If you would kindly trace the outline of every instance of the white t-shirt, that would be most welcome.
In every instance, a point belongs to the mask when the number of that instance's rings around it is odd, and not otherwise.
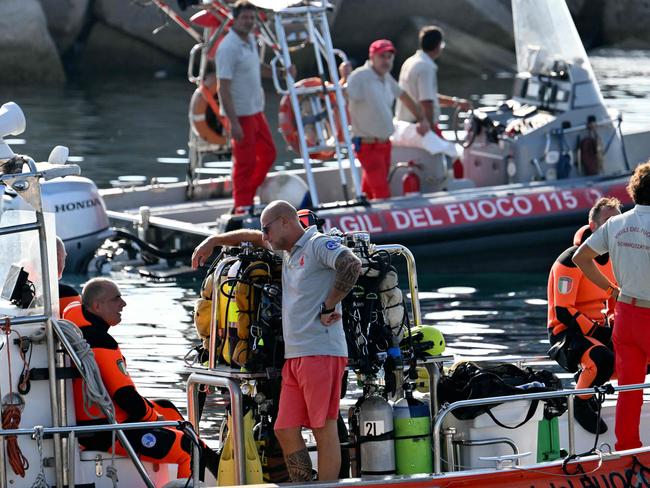
[[[417,102],[428,101],[433,101],[434,115],[434,123],[437,123],[440,112],[440,108],[438,96],[437,71],[437,65],[423,50],[417,50],[415,54],[408,58],[403,64],[400,71],[399,80],[399,86]],[[396,119],[412,123],[416,122],[416,116],[398,99],[396,106]]]
[[[402,90],[395,79],[388,73],[382,77],[374,71],[368,61],[362,66],[353,71],[348,80],[347,89],[353,137],[362,137],[388,139],[394,131],[393,118],[393,105],[396,97],[402,95]]]
[[[622,214],[611,218],[584,242],[597,253],[602,254],[609,252],[614,274],[621,289],[622,294],[639,299],[650,300],[650,206],[644,205],[636,205],[633,209]]]
[[[242,40],[232,29],[223,39],[217,50],[216,57],[216,68],[217,78],[231,80],[231,92],[236,116],[244,116],[251,115],[264,111],[264,95],[261,83],[261,77],[260,60],[254,36],[250,33],[247,41]]]

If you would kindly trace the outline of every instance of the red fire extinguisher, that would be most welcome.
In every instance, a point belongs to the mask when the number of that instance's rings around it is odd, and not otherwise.
[[[407,168],[405,173],[402,178],[402,191],[403,195],[407,195],[413,193],[419,193],[421,190],[421,185],[420,178],[418,174],[417,170],[421,166],[410,160],[407,164]]]

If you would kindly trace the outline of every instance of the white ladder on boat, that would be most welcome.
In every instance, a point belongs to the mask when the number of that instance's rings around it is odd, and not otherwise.
[[[275,34],[278,38],[275,47],[276,55],[271,62],[275,88],[278,93],[289,97],[295,119],[298,137],[300,154],[303,160],[312,203],[315,208],[320,205],[317,187],[311,167],[310,154],[330,150],[334,153],[337,160],[344,200],[349,200],[348,178],[343,163],[343,155],[347,153],[355,198],[360,199],[362,195],[359,172],[356,166],[351,137],[348,127],[348,120],[345,100],[340,82],[335,55],[347,62],[345,54],[333,47],[327,17],[329,3],[325,0],[316,0],[301,6],[290,7],[274,13]],[[312,45],[320,86],[297,88],[290,73],[286,72],[286,88],[281,87],[277,74],[277,63],[280,62],[285,67],[291,66],[291,50],[285,27],[292,27],[292,32],[297,25],[303,28],[306,34],[306,42]],[[304,119],[301,117],[300,97],[307,97],[312,107],[312,114],[317,115],[313,122],[318,143],[310,147],[306,140]],[[327,132],[326,123],[334,134],[330,141],[326,141],[323,136]],[[334,100],[330,100],[330,94],[334,94]],[[337,136],[340,130],[342,141]]]

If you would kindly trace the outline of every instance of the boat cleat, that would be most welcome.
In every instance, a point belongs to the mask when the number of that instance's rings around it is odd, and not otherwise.
[[[526,457],[531,455],[531,452],[526,452],[522,453],[498,456],[491,456],[479,457],[479,460],[484,461],[495,461],[496,465],[495,467],[497,470],[501,470],[515,467],[519,465],[519,460]]]

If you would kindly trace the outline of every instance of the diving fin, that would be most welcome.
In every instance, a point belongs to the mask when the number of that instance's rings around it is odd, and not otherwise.
[[[246,468],[247,484],[263,484],[264,482],[261,462],[253,434],[253,413],[252,410],[244,415],[244,438],[246,461]]]
[[[253,412],[250,411],[244,415],[244,440],[246,463],[246,484],[263,484],[262,466],[253,435]],[[218,486],[236,485],[235,474],[234,452],[232,438],[232,419],[229,413],[227,422],[228,428],[228,432],[223,447],[219,464],[217,482]]]
[[[217,486],[224,486],[235,485],[235,478],[234,455],[232,440],[231,417],[229,412],[227,419],[228,431],[221,452],[217,477]]]

